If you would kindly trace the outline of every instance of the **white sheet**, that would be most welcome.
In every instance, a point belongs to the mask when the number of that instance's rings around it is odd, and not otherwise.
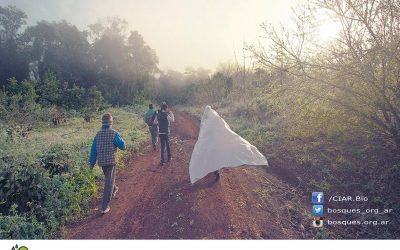
[[[263,165],[268,166],[268,163],[265,157],[261,154],[257,148],[231,130],[229,126],[210,106],[206,106],[201,121],[199,136],[191,156],[189,168],[190,179],[192,184],[204,177],[209,173],[227,167],[235,167],[245,165]]]

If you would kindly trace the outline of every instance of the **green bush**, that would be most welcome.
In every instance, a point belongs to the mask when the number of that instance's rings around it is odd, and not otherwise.
[[[44,223],[40,223],[34,218],[28,218],[24,216],[14,215],[8,216],[0,216],[0,239],[43,239],[47,238],[48,232]]]
[[[31,210],[33,204],[43,203],[47,195],[47,190],[44,188],[49,180],[45,172],[38,168],[36,164],[28,160],[21,160],[17,159],[9,163],[2,161],[0,171],[0,194],[1,202],[0,207],[3,214],[8,215],[12,206],[16,204],[18,213],[27,212]]]
[[[58,175],[67,172],[70,166],[70,164],[67,152],[62,152],[58,153],[54,151],[57,151],[53,149],[52,150],[38,159],[41,166],[42,167],[48,171],[52,175]]]
[[[59,165],[65,164],[65,160],[69,158],[74,158],[75,156],[66,153],[67,151],[61,148],[59,148],[46,153],[42,156],[35,160],[23,159],[14,159],[10,158],[2,161],[0,171],[0,195],[2,202],[0,206],[2,213],[0,221],[0,230],[4,232],[10,232],[5,238],[38,238],[55,237],[60,226],[62,226],[68,218],[80,212],[88,206],[88,200],[96,191],[96,183],[93,172],[86,168],[82,168],[74,165],[69,168],[62,171],[57,171],[53,168],[48,168],[49,162],[53,162]]]

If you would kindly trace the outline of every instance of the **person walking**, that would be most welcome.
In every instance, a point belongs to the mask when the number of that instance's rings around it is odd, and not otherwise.
[[[158,111],[156,123],[158,124],[159,130],[159,134],[161,146],[161,155],[160,166],[164,165],[165,161],[164,155],[165,147],[167,151],[167,162],[170,162],[172,158],[169,140],[170,126],[171,122],[174,122],[174,116],[173,112],[169,110],[168,105],[164,102],[161,106],[161,110]]]
[[[153,104],[150,103],[149,105],[149,109],[147,111],[144,115],[143,118],[145,122],[149,127],[149,129],[151,136],[151,141],[153,146],[153,150],[155,151],[158,140],[158,125],[155,121],[157,115],[157,111],[154,110]]]
[[[110,207],[109,204],[112,197],[115,197],[118,191],[118,187],[115,185],[116,167],[117,160],[116,155],[117,149],[125,150],[126,148],[125,142],[119,133],[112,128],[113,118],[108,112],[102,116],[102,127],[100,131],[95,136],[92,143],[90,157],[89,161],[90,167],[92,171],[96,163],[102,168],[105,178],[104,190],[103,197],[101,213],[104,214],[110,211]]]

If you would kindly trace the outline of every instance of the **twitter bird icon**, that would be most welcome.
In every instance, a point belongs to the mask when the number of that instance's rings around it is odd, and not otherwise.
[[[312,216],[324,217],[323,216],[324,213],[323,209],[323,205],[313,205],[312,210]]]

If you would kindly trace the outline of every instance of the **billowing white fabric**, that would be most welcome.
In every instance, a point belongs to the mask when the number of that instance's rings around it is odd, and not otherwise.
[[[192,153],[189,168],[190,179],[192,184],[207,175],[207,174],[225,167],[235,167],[245,165],[268,165],[266,158],[261,154],[257,148],[231,130],[228,124],[221,118],[217,112],[213,110],[210,106],[206,106],[205,110],[202,117],[199,136]]]

